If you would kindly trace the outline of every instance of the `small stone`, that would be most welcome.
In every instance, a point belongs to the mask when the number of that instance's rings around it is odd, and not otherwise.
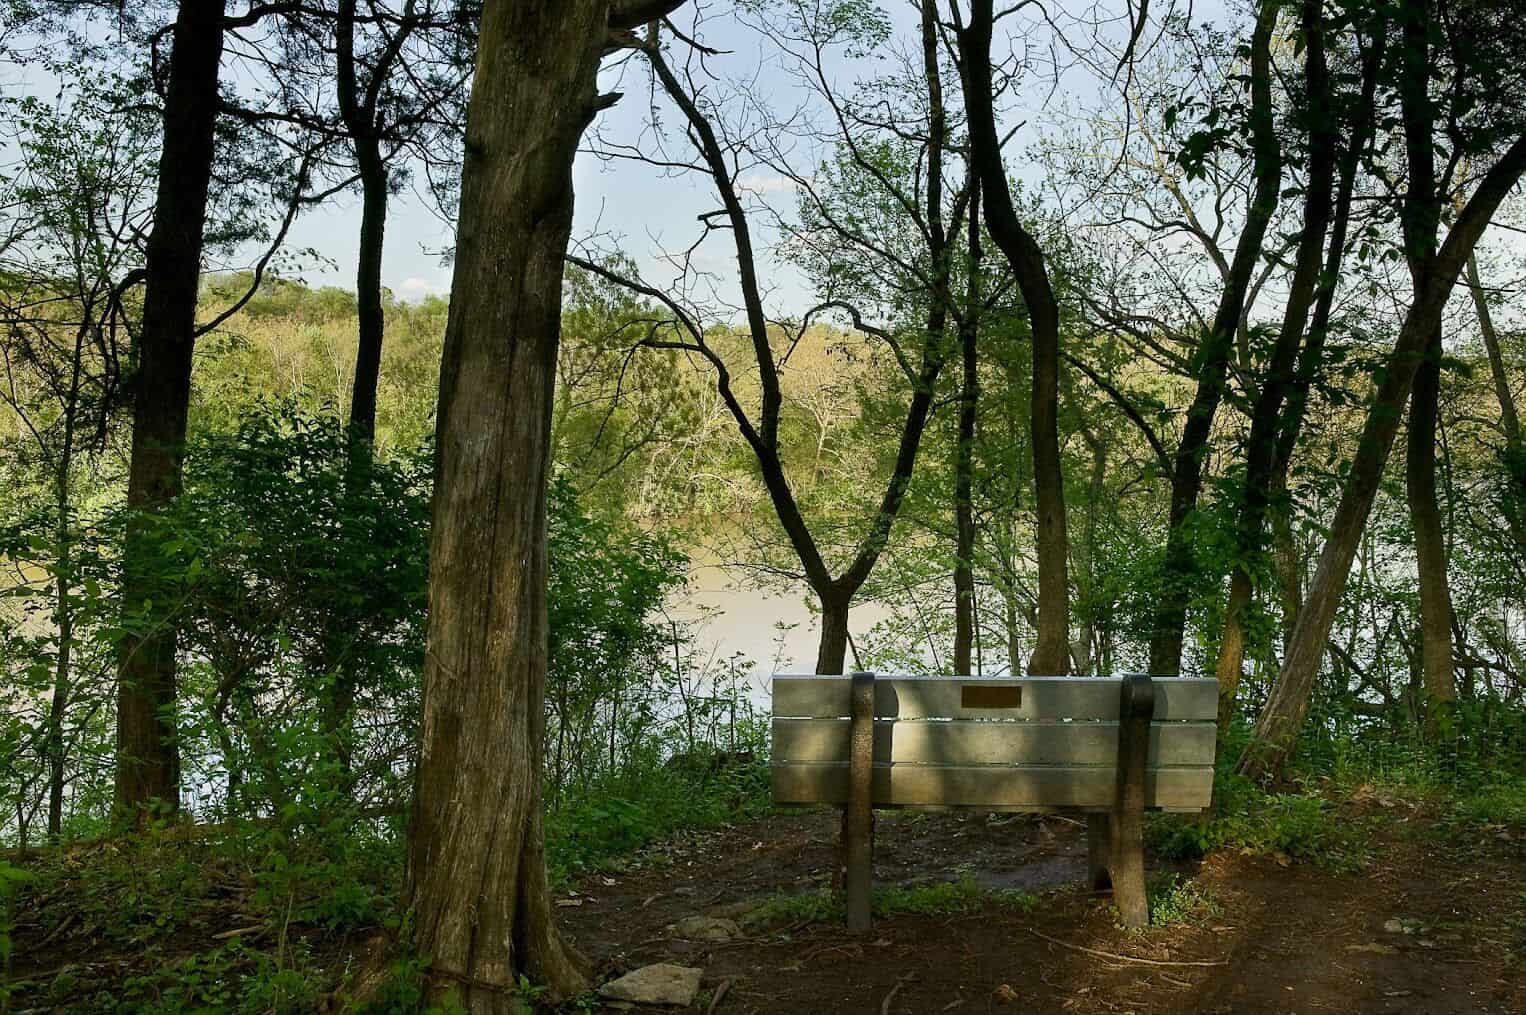
[[[672,891],[674,895],[685,896],[692,896],[697,894],[697,889],[693,886],[683,886],[675,887]]]
[[[639,1004],[668,1005],[687,1008],[697,995],[703,974],[702,969],[665,963],[658,963],[637,969],[601,986],[598,991],[600,997]]]
[[[1403,924],[1398,918],[1392,918],[1384,922],[1383,929],[1385,932],[1395,934],[1404,933],[1405,929]]]
[[[1017,993],[1009,984],[1003,983],[998,986],[993,992],[993,997],[999,1004],[1010,1004],[1017,1001],[1020,997]]]
[[[720,942],[729,940],[740,935],[740,928],[736,921],[728,918],[699,915],[692,915],[678,921],[669,928],[677,936],[688,940]]]

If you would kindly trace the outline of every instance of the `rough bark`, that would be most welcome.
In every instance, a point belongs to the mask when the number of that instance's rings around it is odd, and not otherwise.
[[[1263,547],[1264,519],[1271,499],[1276,465],[1276,442],[1284,402],[1290,389],[1309,314],[1321,284],[1326,234],[1333,211],[1337,136],[1330,81],[1325,56],[1325,34],[1321,0],[1304,0],[1301,17],[1305,49],[1306,122],[1309,138],[1309,158],[1302,213],[1302,225],[1283,318],[1263,382],[1253,404],[1243,492],[1236,523],[1236,557],[1220,640],[1216,672],[1220,695],[1219,730],[1227,729],[1241,675],[1246,646],[1245,619],[1254,595],[1253,570]],[[1324,288],[1334,288],[1335,276],[1324,277]]]
[[[1213,423],[1225,391],[1228,364],[1256,264],[1260,258],[1266,232],[1279,200],[1282,158],[1276,133],[1272,95],[1271,42],[1281,4],[1267,0],[1260,5],[1251,43],[1250,76],[1251,103],[1250,120],[1254,180],[1252,196],[1211,328],[1203,336],[1191,363],[1199,379],[1173,462],[1168,531],[1157,607],[1152,625],[1149,673],[1168,677],[1179,674],[1194,563],[1189,525],[1197,506]]]
[[[595,78],[610,26],[620,27],[633,11],[607,0],[498,0],[485,5],[468,118],[458,244],[442,367],[430,565],[430,626],[423,680],[420,750],[408,866],[408,891],[417,949],[429,959],[430,997],[453,993],[467,1012],[496,1015],[522,1010],[514,991],[521,974],[566,998],[587,985],[581,961],[559,936],[547,890],[541,809],[547,631],[546,489],[563,264],[573,214],[572,163],[579,139],[594,114],[617,97],[597,95]]]
[[[1526,171],[1526,136],[1516,140],[1483,179],[1447,235],[1424,286],[1406,316],[1366,416],[1339,503],[1282,666],[1238,768],[1245,775],[1265,782],[1278,777],[1290,757],[1356,550],[1387,462],[1427,342],[1441,321],[1443,309],[1464,263],[1501,202]]]
[[[177,624],[164,595],[156,595],[157,544],[152,517],[178,495],[181,485],[204,225],[212,170],[225,0],[182,0],[174,28],[154,219],[146,250],[144,303],[133,389],[133,426],[127,497],[131,516],[124,545],[122,595],[127,634],[120,644],[114,809],[121,819],[139,820],[151,804],[172,811],[178,808],[179,764],[175,716]]]
[[[1068,543],[1058,431],[1059,310],[1041,246],[1024,226],[1013,203],[995,120],[990,53],[994,18],[992,0],[972,0],[969,25],[960,27],[957,33],[972,159],[982,189],[988,230],[1014,272],[1029,317],[1032,345],[1032,389],[1030,427],[1034,461],[1038,582],[1038,624],[1036,647],[1027,664],[1030,674],[1063,675],[1069,672]]]

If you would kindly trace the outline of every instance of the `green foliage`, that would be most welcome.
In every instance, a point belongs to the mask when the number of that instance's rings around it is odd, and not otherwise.
[[[1360,869],[1367,861],[1370,837],[1364,823],[1340,811],[1316,795],[1266,793],[1245,778],[1221,773],[1216,784],[1217,810],[1205,816],[1152,815],[1147,827],[1147,842],[1154,852],[1173,859],[1197,858],[1220,848],[1232,848],[1276,859],[1279,863],[1307,862],[1342,873]]]
[[[546,824],[548,866],[553,884],[565,884],[578,874],[602,868],[654,841],[685,829],[705,828],[764,812],[769,806],[767,766],[746,760],[716,767],[663,766],[625,771],[597,785],[592,792],[547,813]],[[703,756],[719,760],[722,756],[708,752]]]
[[[1147,886],[1151,927],[1166,927],[1176,925],[1196,925],[1219,914],[1222,908],[1196,881],[1185,879],[1174,873],[1164,873],[1151,878]]]

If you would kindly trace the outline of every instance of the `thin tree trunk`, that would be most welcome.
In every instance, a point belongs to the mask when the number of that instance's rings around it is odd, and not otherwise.
[[[1284,401],[1294,381],[1294,372],[1310,311],[1320,287],[1326,234],[1332,216],[1336,163],[1335,113],[1325,55],[1325,35],[1321,0],[1304,0],[1301,18],[1305,48],[1305,89],[1308,103],[1309,165],[1304,190],[1303,222],[1284,314],[1265,378],[1253,406],[1248,440],[1245,486],[1236,525],[1236,556],[1220,641],[1216,672],[1219,688],[1219,728],[1222,733],[1228,726],[1241,676],[1246,646],[1245,619],[1254,595],[1253,570],[1263,547],[1264,520],[1272,494],[1276,465],[1276,443]],[[1323,286],[1334,287],[1335,277],[1327,276]]]
[[[127,633],[120,646],[114,810],[120,819],[139,820],[152,802],[170,811],[177,810],[180,770],[175,720],[177,631],[175,618],[156,580],[158,540],[152,516],[176,497],[181,489],[183,445],[186,433],[203,234],[214,153],[213,129],[218,110],[218,84],[226,0],[182,0],[174,29],[154,220],[146,251],[146,287],[133,390],[133,428],[127,497],[130,515],[123,559],[122,598]]]
[[[1023,225],[1013,203],[995,120],[990,53],[994,18],[992,0],[972,0],[969,25],[957,31],[972,158],[984,196],[988,231],[1012,267],[1028,314],[1032,344],[1032,391],[1030,425],[1034,465],[1038,575],[1038,625],[1036,646],[1027,666],[1031,674],[1062,675],[1069,672],[1068,543],[1058,431],[1059,310],[1041,247]]]
[[[1182,437],[1173,461],[1167,541],[1150,646],[1150,673],[1172,677],[1180,671],[1190,587],[1194,570],[1191,522],[1201,490],[1204,466],[1214,419],[1223,397],[1235,333],[1244,312],[1252,275],[1261,253],[1264,237],[1279,200],[1282,160],[1276,132],[1272,96],[1271,43],[1280,4],[1267,0],[1261,4],[1251,43],[1250,80],[1254,188],[1251,200],[1211,329],[1204,335],[1192,361],[1199,382],[1187,412]]]
[[[979,240],[978,191],[972,188],[968,220],[968,288],[963,315],[959,323],[962,366],[955,469],[956,558],[954,577],[955,599],[955,636],[952,665],[955,675],[971,675],[975,625],[975,591],[973,560],[976,532],[973,514],[973,461],[979,388],[977,356],[980,246]]]
[[[1452,605],[1446,566],[1447,554],[1436,489],[1436,448],[1442,345],[1441,329],[1439,324],[1429,339],[1423,359],[1418,368],[1411,398],[1407,438],[1406,483],[1418,566],[1421,638],[1420,656],[1425,700],[1423,708],[1427,736],[1442,736],[1450,726],[1450,713],[1456,699],[1452,638]]]
[[[1238,768],[1245,775],[1264,782],[1278,777],[1290,757],[1355,553],[1401,421],[1402,413],[1429,338],[1440,324],[1443,310],[1464,263],[1499,205],[1526,170],[1526,137],[1518,138],[1483,180],[1449,232],[1427,279],[1405,319],[1368,412],[1329,533],[1282,666]]]
[[[1506,481],[1505,513],[1507,524],[1517,547],[1526,555],[1526,444],[1523,440],[1519,417],[1492,315],[1480,281],[1476,258],[1471,254],[1466,265],[1468,283],[1490,367],[1491,376],[1500,408],[1501,426],[1505,440],[1504,452]]]
[[[379,375],[384,333],[384,318],[381,271],[388,200],[388,175],[383,161],[375,107],[361,90],[354,50],[357,0],[340,0],[336,27],[337,55],[336,78],[341,115],[354,150],[362,191],[356,283],[358,319],[358,341],[349,422],[352,438],[366,449],[374,442]],[[386,67],[377,67],[374,74],[385,75]]]
[[[467,132],[457,253],[442,364],[430,562],[430,625],[424,673],[417,787],[409,847],[407,895],[414,919],[415,945],[429,960],[430,998],[452,992],[471,1015],[502,1015],[523,1010],[515,992],[522,975],[567,998],[588,984],[583,963],[557,931],[547,888],[541,806],[546,668],[548,659],[546,496],[564,257],[573,215],[572,164],[580,137],[594,115],[619,97],[597,95],[596,78],[610,28],[629,29],[677,5],[602,0],[495,0],[484,7]]]
[[[1442,333],[1440,322],[1427,337],[1411,391],[1406,453],[1406,488],[1416,551],[1420,609],[1419,684],[1428,700],[1423,706],[1428,734],[1435,734],[1448,724],[1443,716],[1455,700],[1451,635],[1452,609],[1446,569],[1445,539],[1436,494],[1436,431],[1439,400]],[[1399,88],[1404,117],[1408,179],[1401,214],[1402,232],[1413,291],[1418,294],[1425,286],[1434,267],[1442,209],[1442,196],[1435,163],[1434,134],[1435,110],[1430,95],[1432,9],[1430,0],[1414,0],[1402,6],[1404,49],[1400,66]]]

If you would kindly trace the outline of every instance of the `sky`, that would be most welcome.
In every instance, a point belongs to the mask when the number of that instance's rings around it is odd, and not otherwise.
[[[615,246],[633,257],[647,278],[660,284],[674,275],[661,261],[663,253],[685,249],[699,233],[698,216],[719,206],[708,179],[691,174],[675,178],[649,165],[601,159],[585,149],[574,164],[575,209],[574,246],[593,240],[602,250]],[[801,106],[805,94],[778,52],[760,44],[759,36],[740,22],[732,4],[715,0],[689,0],[674,18],[684,31],[721,52],[708,62],[719,88],[745,81],[747,93],[780,112]],[[409,187],[392,199],[386,229],[382,282],[405,301],[449,293],[452,268],[442,254],[452,246],[452,228],[420,193]],[[282,272],[311,284],[354,289],[354,266],[358,251],[359,193],[341,193],[298,217],[289,235],[287,251],[313,250],[317,257],[284,261]],[[586,141],[591,146],[598,139],[638,140],[652,118],[649,73],[643,59],[629,56],[607,60],[600,89],[624,91],[624,99],[602,114]],[[1099,21],[1101,37],[1116,46],[1124,36],[1126,0],[1092,0],[1053,5],[1073,42],[1084,43]],[[771,311],[797,313],[812,302],[809,283],[792,267],[769,255],[774,236],[760,221],[755,223]],[[1009,144],[1009,151],[1019,149],[1036,129],[1033,111],[1046,102],[1097,101],[1103,87],[1094,74],[1072,70],[1063,75],[1053,93],[1036,88],[1012,114],[1030,119]],[[693,254],[697,267],[716,274],[723,299],[735,278],[735,258],[729,232],[714,232]],[[828,65],[835,86],[845,92],[854,82],[894,66],[893,52],[876,50],[856,59],[838,58]],[[741,181],[752,197],[784,211],[794,205],[793,192],[776,173],[751,172]],[[879,0],[893,27],[892,48],[918,46],[918,15],[909,0]],[[0,85],[51,98],[59,83],[36,64],[0,70]],[[1226,0],[1154,0],[1152,18],[1190,7],[1195,21],[1223,19]],[[686,151],[676,110],[659,103],[659,117],[672,132],[673,152]],[[254,261],[260,250],[252,248],[226,267]],[[995,53],[1002,55],[1004,42],[999,27]],[[1015,174],[1023,176],[1021,159],[1015,159]]]
[[[690,175],[674,178],[649,165],[603,160],[585,149],[574,164],[575,210],[574,245],[596,236],[601,247],[620,246],[654,282],[673,275],[659,262],[662,252],[685,249],[698,233],[697,216],[719,206],[707,180]],[[448,293],[452,268],[439,254],[451,244],[451,231],[417,194],[407,191],[394,198],[389,216],[383,266],[384,284],[403,300]],[[698,30],[707,44],[724,52],[710,63],[721,78],[748,82],[748,90],[779,110],[798,106],[804,93],[775,54],[760,48],[757,36],[721,9],[730,5],[711,3]],[[300,274],[308,283],[352,288],[357,239],[359,196],[344,194],[300,218],[292,231],[291,246],[316,248],[330,264],[311,266]],[[643,62],[633,58],[606,68],[600,88],[624,91],[624,99],[602,115],[591,136],[633,141],[650,121],[648,72]],[[765,272],[772,289],[771,308],[784,313],[798,312],[812,301],[808,283],[790,266],[770,257]],[[697,265],[729,281],[735,279],[735,260],[729,233],[714,233],[696,252]],[[778,175],[759,172],[744,176],[744,183],[758,197],[781,209],[793,204],[792,193]],[[861,60],[838,60],[833,67],[834,83],[843,85],[889,65],[890,55],[881,51]],[[900,45],[916,43],[916,14],[907,0],[883,0]],[[1070,72],[1055,98],[1095,99],[1099,85],[1089,74]],[[1223,12],[1220,3],[1199,2],[1193,11],[1196,19]],[[660,115],[671,129],[680,115],[669,106]],[[1115,20],[1103,32],[1115,40],[1123,24]],[[694,30],[694,10],[686,8],[685,32]],[[763,229],[762,245],[766,248],[774,237]],[[674,151],[683,150],[682,136],[675,135]]]

